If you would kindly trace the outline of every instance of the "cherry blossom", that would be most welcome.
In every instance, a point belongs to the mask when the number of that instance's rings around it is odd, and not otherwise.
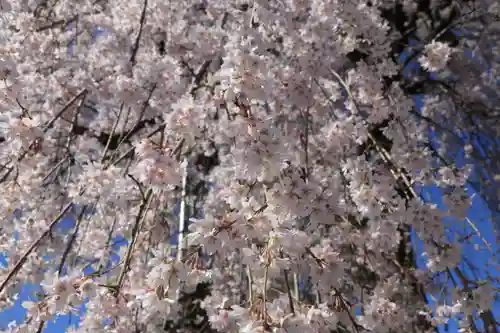
[[[473,201],[469,188],[478,166],[494,173],[493,158],[482,158],[470,121],[488,115],[484,128],[499,128],[495,122],[498,62],[498,4],[494,1],[430,1],[424,10],[422,1],[241,1],[86,0],[70,1],[5,1],[0,1],[0,182],[5,187],[0,198],[0,248],[9,258],[0,271],[0,306],[12,306],[23,283],[37,283],[41,291],[22,305],[27,309],[26,322],[8,327],[7,332],[39,332],[47,321],[70,311],[81,316],[80,326],[70,332],[252,332],[428,332],[462,314],[470,315],[471,320],[459,322],[465,332],[479,319],[488,327],[495,323],[491,310],[498,287],[491,276],[482,281],[463,274],[460,264],[473,237],[477,251],[495,251],[467,215]],[[425,197],[423,188],[435,188],[443,193],[440,206]],[[465,157],[448,158],[453,143],[459,142]],[[438,137],[430,135],[452,120],[454,128]],[[474,229],[471,235],[463,235],[464,226]],[[479,114],[456,115],[465,109]]]

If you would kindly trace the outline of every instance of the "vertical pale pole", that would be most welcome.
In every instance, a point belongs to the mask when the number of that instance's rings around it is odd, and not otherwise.
[[[177,251],[177,259],[179,262],[183,260],[183,255],[187,248],[187,238],[185,237],[186,227],[186,210],[187,190],[187,186],[188,164],[187,159],[184,159],[181,165],[182,173],[182,189],[180,207],[179,219],[179,223]]]
[[[183,259],[183,255],[187,248],[187,238],[185,237],[186,225],[186,211],[187,189],[187,184],[188,164],[187,159],[184,159],[181,165],[182,179],[182,187],[180,207],[179,218],[178,238],[177,249],[177,262],[180,263]],[[179,300],[181,296],[182,280],[177,287],[176,294],[176,299]],[[182,312],[181,315],[182,318]]]

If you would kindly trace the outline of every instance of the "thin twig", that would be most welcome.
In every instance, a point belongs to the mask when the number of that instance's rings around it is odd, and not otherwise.
[[[139,48],[140,40],[142,34],[143,28],[145,22],[147,5],[147,0],[144,0],[144,3],[143,8],[141,13],[139,30],[132,52],[131,56],[130,61],[134,66],[136,61],[136,56]]]
[[[46,133],[61,116],[68,110],[70,106],[74,104],[74,102],[80,99],[85,99],[85,95],[87,94],[87,90],[83,88],[83,90],[70,100],[47,124],[43,129],[43,132]]]
[[[44,327],[45,327],[45,322],[43,319],[39,324],[38,328],[37,329],[36,333],[40,333],[42,332]]]
[[[0,294],[9,282],[18,272],[22,267],[30,254],[34,251],[46,236],[48,236],[53,228],[63,217],[71,208],[74,203],[70,202],[63,209],[52,221],[47,229],[41,234],[37,240],[33,242],[31,246],[28,249],[18,261],[9,273],[5,279],[0,286]]]
[[[128,177],[132,179],[136,184],[139,190],[143,201],[146,200],[146,195],[143,189],[142,190],[142,185],[140,183],[132,174],[128,174]]]
[[[101,157],[101,163],[103,162],[106,156],[108,150],[110,146],[114,133],[115,133],[118,126],[119,122],[120,121],[124,106],[124,104],[122,103],[118,114],[112,128],[111,132],[109,136],[105,147],[103,153]]]
[[[69,240],[61,259],[58,269],[58,276],[61,276],[65,261],[70,252],[78,234],[80,227],[82,221],[86,210],[86,206],[85,204],[82,208],[77,220],[74,232],[72,234],[70,240]]]
[[[139,226],[144,219],[147,211],[152,200],[151,200],[153,196],[153,192],[150,188],[147,193],[146,199],[141,205],[133,227],[131,239],[128,246],[124,262],[124,266],[123,266],[117,281],[116,286],[116,296],[118,297],[119,292],[123,283],[128,267],[130,263],[131,257],[139,232]]]
[[[121,137],[116,149],[118,152],[118,147],[119,147],[127,140],[132,136],[132,134],[136,132],[146,112],[148,105],[149,107],[149,102],[157,86],[157,85],[155,82],[149,92],[147,99],[143,102],[142,108],[137,121],[135,125],[122,137]]]
[[[66,112],[73,103],[81,97],[86,95],[87,90],[85,89],[77,95],[68,102],[47,124],[41,131],[45,134],[62,115],[65,111]],[[30,150],[35,146],[39,139],[38,137],[37,139],[33,140],[27,149],[22,152],[18,157],[16,162],[21,162],[27,155]],[[0,183],[6,180],[13,170],[14,170],[15,166],[11,166],[0,180]]]
[[[43,183],[59,168],[62,164],[68,160],[68,156],[65,156],[50,170],[49,171],[44,177],[42,183]],[[56,177],[57,179],[57,174]]]
[[[290,283],[287,269],[285,269],[284,272],[284,276],[287,293],[289,303],[290,311],[293,315],[295,315],[295,311],[294,306],[293,299],[291,291]],[[281,249],[280,252],[280,257],[283,258],[283,253]]]
[[[133,146],[117,158],[113,160],[108,161],[104,168],[105,169],[109,168],[110,166],[118,164],[121,161],[129,155],[135,151],[135,146]],[[145,138],[149,138],[153,136],[157,133],[161,131],[165,128],[167,123],[165,121],[164,123],[158,126],[158,128],[157,128],[146,135]]]

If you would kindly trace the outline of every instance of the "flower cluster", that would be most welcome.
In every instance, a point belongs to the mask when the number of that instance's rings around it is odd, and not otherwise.
[[[425,46],[425,54],[419,58],[421,65],[427,70],[433,72],[437,72],[445,68],[453,52],[453,50],[450,46],[445,43],[436,41],[432,41],[432,42]]]

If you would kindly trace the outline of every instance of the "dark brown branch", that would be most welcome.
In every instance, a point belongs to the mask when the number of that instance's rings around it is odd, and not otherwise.
[[[61,276],[65,261],[71,250],[78,234],[80,227],[82,221],[86,210],[86,205],[84,205],[81,210],[80,214],[78,216],[77,221],[74,232],[72,234],[70,240],[69,240],[61,259],[58,269],[58,276]]]
[[[136,56],[139,48],[140,40],[142,34],[143,28],[145,21],[147,5],[147,0],[144,0],[144,3],[141,15],[139,31],[133,48],[131,56],[130,61],[134,66],[136,62]]]

